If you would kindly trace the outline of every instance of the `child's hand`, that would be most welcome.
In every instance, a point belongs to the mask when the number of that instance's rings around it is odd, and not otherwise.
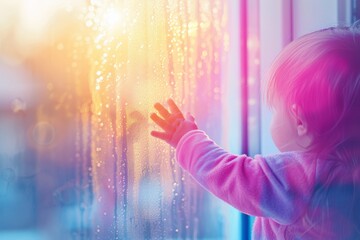
[[[185,119],[182,113],[172,99],[169,99],[167,102],[170,108],[170,112],[162,105],[160,103],[156,103],[154,106],[158,111],[162,118],[157,115],[156,113],[152,113],[150,117],[154,122],[164,130],[164,132],[152,131],[151,135],[157,138],[161,139],[165,141],[175,148],[182,137],[189,131],[198,129],[194,119],[189,113]]]

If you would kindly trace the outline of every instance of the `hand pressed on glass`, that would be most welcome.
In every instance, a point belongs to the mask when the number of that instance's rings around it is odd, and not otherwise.
[[[169,99],[167,102],[170,109],[170,113],[161,103],[156,103],[154,106],[159,113],[161,117],[159,117],[156,113],[152,113],[150,117],[154,122],[164,130],[164,132],[154,131],[151,132],[151,135],[157,138],[161,139],[165,141],[175,148],[182,137],[189,131],[198,129],[197,125],[196,125],[194,117],[189,114],[185,117],[181,111],[172,99]]]

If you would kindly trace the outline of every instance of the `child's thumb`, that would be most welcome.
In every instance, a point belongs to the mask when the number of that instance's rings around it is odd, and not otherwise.
[[[186,114],[186,120],[193,122],[195,122],[195,118],[188,112]]]

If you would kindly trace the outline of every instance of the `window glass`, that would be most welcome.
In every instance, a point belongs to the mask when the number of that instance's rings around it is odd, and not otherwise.
[[[235,77],[227,72],[228,57],[231,35],[229,28],[229,4],[222,0],[201,1],[179,0],[79,1],[0,1],[0,7],[6,15],[0,18],[0,77],[0,213],[0,239],[174,239],[178,238],[215,239],[228,238],[238,226],[237,212],[207,193],[176,164],[174,150],[164,143],[151,137],[149,132],[156,127],[149,119],[154,103],[172,97],[184,111],[193,113],[200,128],[204,130],[218,143],[223,142],[226,124],[222,122],[222,114],[230,97],[222,94],[233,86],[224,83],[224,76]],[[234,109],[230,116],[240,110]]]

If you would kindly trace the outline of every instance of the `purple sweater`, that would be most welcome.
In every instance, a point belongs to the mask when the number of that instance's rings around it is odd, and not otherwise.
[[[359,167],[352,165],[351,167],[333,160],[320,160],[309,154],[294,152],[283,153],[264,157],[257,154],[254,158],[243,155],[230,154],[213,142],[203,131],[193,130],[184,135],[177,146],[176,153],[179,164],[206,189],[242,212],[256,217],[253,229],[252,239],[345,239],[360,239],[360,194],[359,186],[360,172]]]

